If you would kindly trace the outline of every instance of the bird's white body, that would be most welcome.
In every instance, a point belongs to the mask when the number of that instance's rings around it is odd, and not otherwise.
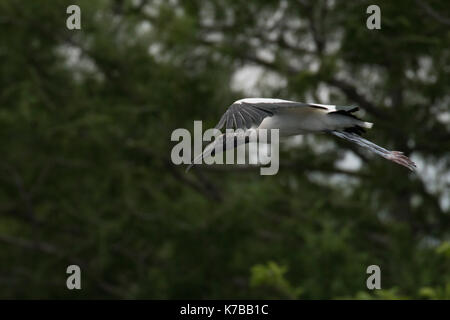
[[[298,108],[297,110],[281,111],[274,116],[265,118],[258,127],[258,129],[279,129],[281,137],[303,134],[314,132],[320,132],[334,127],[332,118],[326,116],[326,113],[320,109],[306,109]]]
[[[330,131],[342,129],[354,125],[360,125],[366,128],[370,128],[372,124],[353,118],[336,114],[330,115],[330,113],[336,111],[336,106],[332,105],[315,104],[313,105],[322,108],[290,108],[280,109],[280,111],[271,117],[266,117],[256,129],[279,129],[279,133],[281,137],[311,133]],[[293,101],[274,99],[252,99],[244,99],[239,101],[250,103],[271,103],[275,100],[280,103]]]

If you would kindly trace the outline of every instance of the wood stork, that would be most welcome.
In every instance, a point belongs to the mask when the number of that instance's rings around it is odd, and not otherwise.
[[[328,133],[356,144],[389,160],[399,164],[413,171],[417,168],[415,163],[399,151],[390,151],[371,142],[361,137],[362,133],[371,128],[373,124],[360,119],[352,113],[358,111],[358,107],[348,107],[299,102],[279,99],[261,98],[245,98],[234,102],[223,115],[216,126],[217,129],[240,129],[246,131],[264,129],[278,129],[280,138],[311,133]],[[216,143],[225,143],[226,139],[218,139],[205,148],[202,154],[198,155],[193,162],[187,169],[188,171],[198,159],[208,156]]]

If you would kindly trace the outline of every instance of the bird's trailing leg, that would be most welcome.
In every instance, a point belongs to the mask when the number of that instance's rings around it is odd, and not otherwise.
[[[407,168],[412,171],[416,170],[416,164],[406,156],[400,151],[390,151],[375,144],[367,140],[356,134],[342,131],[330,131],[330,133],[334,135],[357,144],[362,147],[367,149],[387,159],[403,166]]]

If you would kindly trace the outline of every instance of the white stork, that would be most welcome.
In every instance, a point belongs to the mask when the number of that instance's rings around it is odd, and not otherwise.
[[[372,127],[373,123],[365,122],[353,115],[359,107],[339,107],[332,105],[296,102],[287,100],[263,98],[246,98],[234,102],[223,115],[215,128],[220,129],[241,129],[245,131],[263,129],[279,129],[279,137],[286,137],[311,133],[328,133],[355,143],[389,160],[404,166],[412,171],[416,169],[415,163],[398,151],[390,151],[375,144],[361,137],[361,134]],[[198,155],[194,161],[187,169],[188,171],[198,159],[211,155],[214,145],[218,143],[224,144],[228,137],[224,134],[221,139],[217,139],[205,148],[202,154]]]

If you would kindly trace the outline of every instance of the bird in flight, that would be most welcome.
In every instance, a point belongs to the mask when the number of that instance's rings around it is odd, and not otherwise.
[[[416,169],[416,164],[400,151],[390,151],[371,142],[361,137],[365,130],[371,128],[373,124],[362,120],[355,116],[354,112],[358,111],[359,107],[339,107],[332,105],[296,102],[287,100],[264,98],[245,98],[234,102],[223,115],[217,125],[215,129],[240,129],[246,132],[262,129],[278,129],[280,138],[311,133],[328,133],[356,144],[387,159],[403,166],[412,171]],[[225,144],[227,140],[237,133],[231,134],[221,134],[222,139],[217,139],[205,148],[203,152],[197,156],[187,170],[191,168],[198,159],[209,156],[217,143]]]

